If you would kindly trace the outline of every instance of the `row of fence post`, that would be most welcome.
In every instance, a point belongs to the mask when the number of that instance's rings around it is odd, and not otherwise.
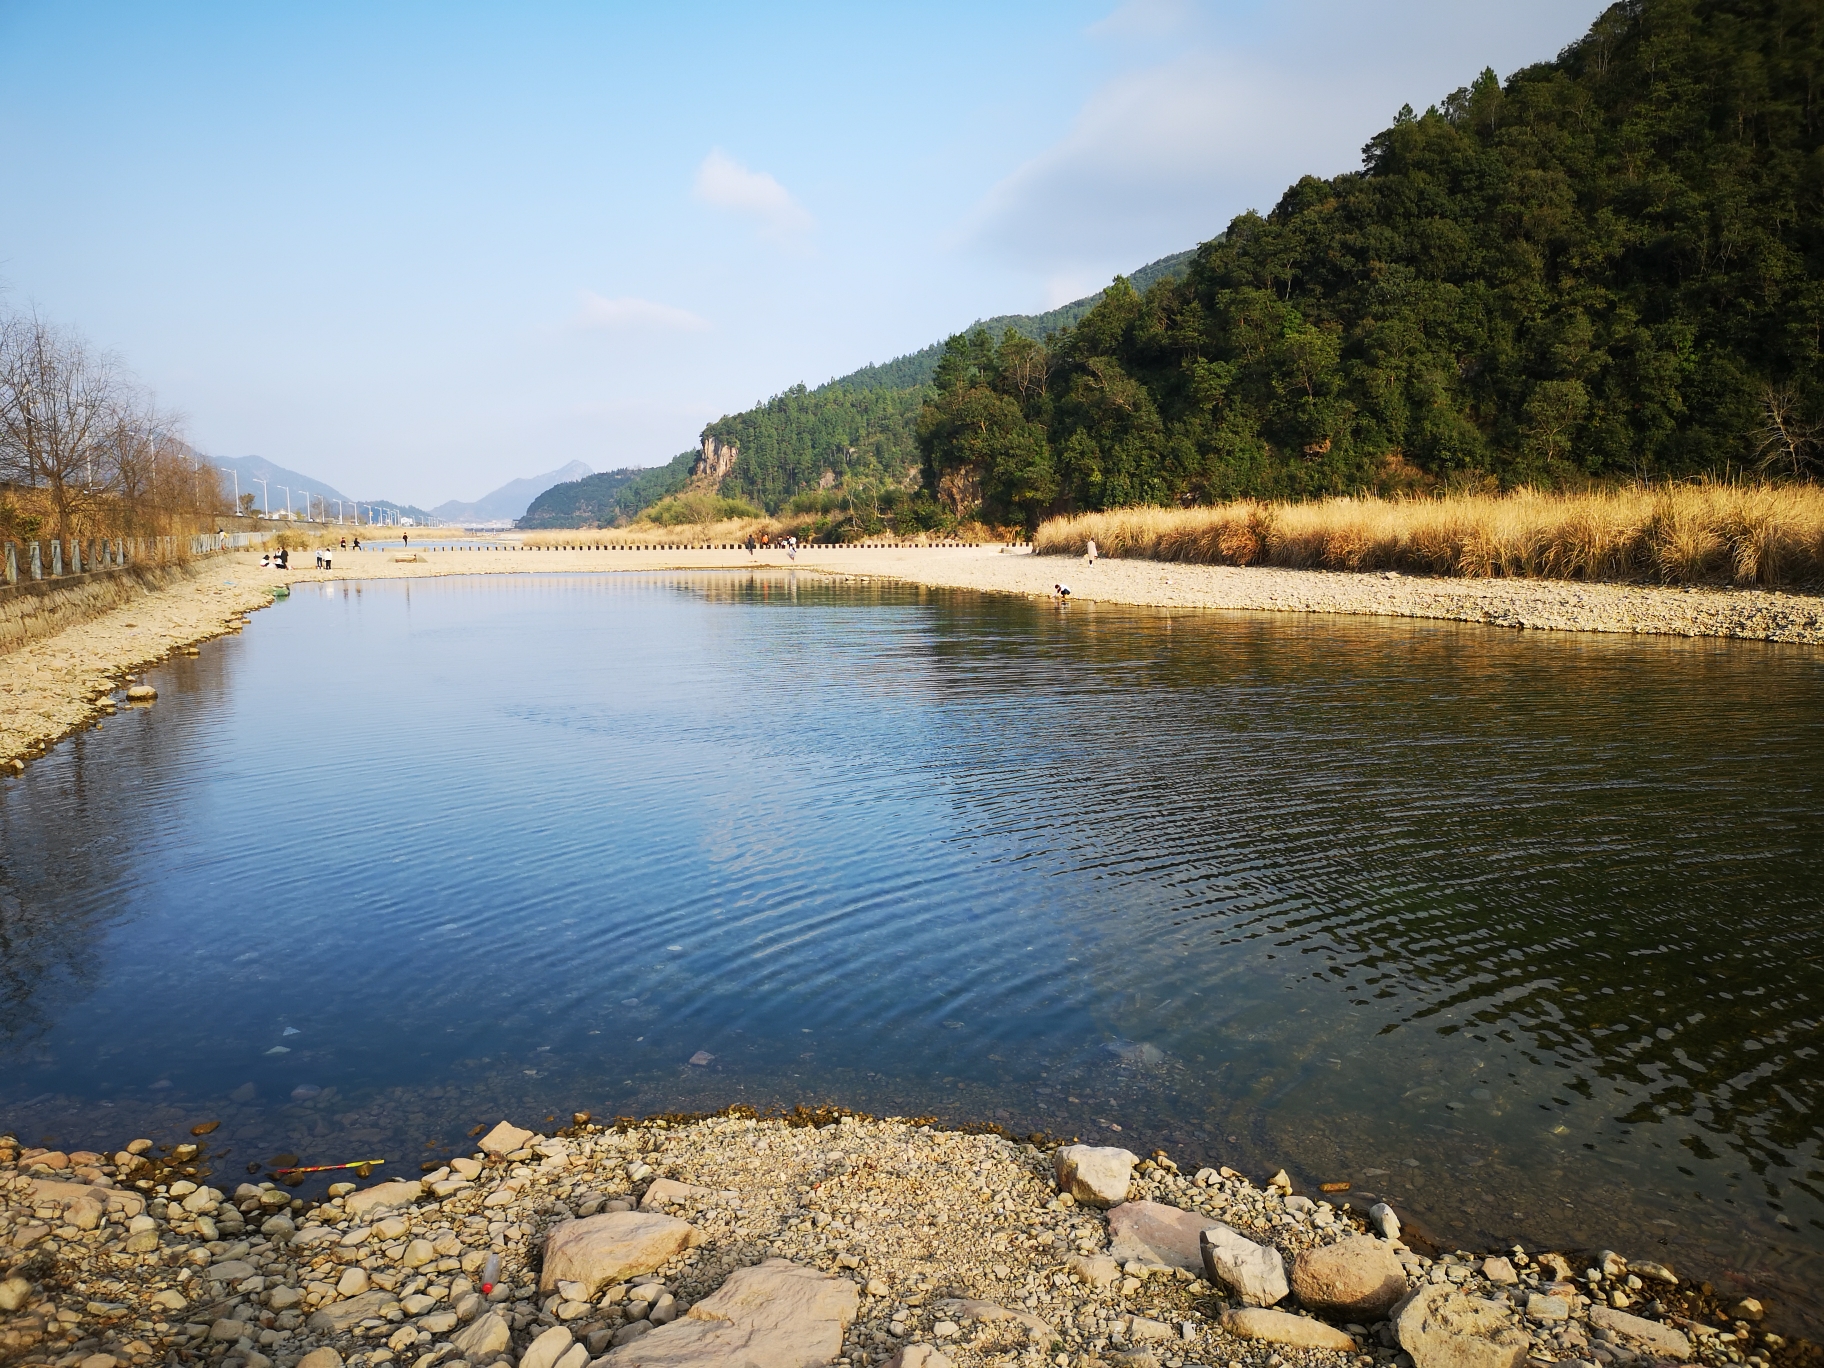
[[[221,535],[204,533],[181,537],[58,539],[20,543],[8,540],[5,544],[5,586],[77,575],[133,564],[163,564],[220,550],[227,539]]]

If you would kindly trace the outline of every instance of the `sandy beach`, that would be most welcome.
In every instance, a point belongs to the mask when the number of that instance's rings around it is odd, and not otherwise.
[[[314,568],[309,552],[297,553],[289,570],[262,568],[251,552],[199,562],[192,578],[7,654],[0,678],[0,765],[12,767],[80,726],[96,724],[122,702],[130,675],[167,655],[232,630],[241,615],[270,603],[275,587],[303,582],[511,573],[575,573],[725,569],[868,576],[957,589],[1047,597],[1060,582],[1070,586],[1072,601],[1193,610],[1230,610],[1436,619],[1518,629],[1733,638],[1813,646],[1824,643],[1824,597],[1773,590],[1699,589],[1541,580],[1474,580],[1191,565],[1105,558],[1096,563],[996,546],[804,548],[793,561],[779,551],[750,554],[743,549],[640,551],[522,549],[505,542],[496,549],[337,552],[332,569]]]

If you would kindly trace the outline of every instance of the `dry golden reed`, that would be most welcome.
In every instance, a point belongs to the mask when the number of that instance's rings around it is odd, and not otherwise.
[[[1824,489],[1814,486],[1741,486],[1716,484],[1641,487],[1573,494],[1530,492],[1406,500],[1348,497],[1304,504],[1240,502],[1212,508],[1172,509],[1140,507],[1049,520],[1038,529],[1033,545],[1039,554],[1083,554],[1092,537],[1104,555],[1170,561],[1474,577],[1519,577],[1699,584],[1775,585],[1824,582]]]

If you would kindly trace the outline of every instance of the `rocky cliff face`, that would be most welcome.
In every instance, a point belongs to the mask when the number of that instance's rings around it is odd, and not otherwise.
[[[739,454],[739,446],[734,443],[724,443],[712,435],[705,434],[701,440],[701,452],[691,467],[691,484],[717,487],[730,470]]]

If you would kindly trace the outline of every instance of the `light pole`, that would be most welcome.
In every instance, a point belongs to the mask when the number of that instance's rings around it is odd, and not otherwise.
[[[279,486],[286,495],[286,510],[288,519],[292,518],[291,502],[290,497],[291,492],[288,487]]]
[[[219,467],[217,468],[231,474],[234,480],[235,497],[234,508],[236,515],[239,515],[240,509],[238,487],[238,470],[225,467]]]
[[[339,498],[335,500],[338,507],[338,525],[343,524],[343,501]]]
[[[249,476],[251,481],[262,485],[264,508],[263,517],[270,520],[271,516],[268,484],[267,480]]]

